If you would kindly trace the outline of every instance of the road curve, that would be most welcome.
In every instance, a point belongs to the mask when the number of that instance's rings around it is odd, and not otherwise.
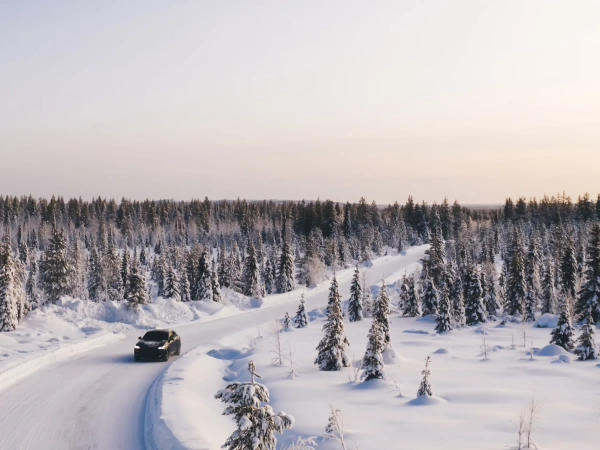
[[[144,418],[145,402],[148,391],[154,381],[176,357],[168,363],[152,362],[133,362],[132,347],[139,332],[130,332],[127,340],[91,351],[71,360],[53,365],[34,374],[0,393],[0,450],[47,450],[51,449],[88,450],[144,450]],[[216,342],[234,330],[252,328],[275,317],[281,318],[287,312],[294,314],[296,306],[294,299],[293,304],[287,302],[225,318],[175,327],[182,340],[184,352],[202,344]],[[423,248],[410,250],[409,254],[380,260],[368,270],[371,283],[400,270],[407,265],[418,261],[423,255]],[[314,295],[307,295],[307,305],[309,309],[324,305],[327,299],[327,290],[322,290]],[[340,279],[340,293],[346,298],[349,291],[350,276]]]

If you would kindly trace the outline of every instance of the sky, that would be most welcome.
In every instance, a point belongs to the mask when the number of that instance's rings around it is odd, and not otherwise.
[[[561,1],[547,0],[359,1],[347,0],[259,1],[141,0],[67,1],[0,0],[0,194],[68,197],[163,198],[331,199],[356,202],[361,196],[382,203],[405,200],[411,194],[417,201],[440,202],[445,197],[465,204],[500,203],[507,197],[539,197],[565,191],[575,197],[588,191],[595,198],[600,188],[600,2],[595,0]]]

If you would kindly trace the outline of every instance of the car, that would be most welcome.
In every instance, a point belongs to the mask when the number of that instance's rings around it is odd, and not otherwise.
[[[179,355],[181,351],[181,338],[172,330],[159,329],[148,331],[143,337],[139,337],[139,340],[134,348],[134,355],[136,362],[145,359],[155,359],[165,361],[169,360],[170,355]]]

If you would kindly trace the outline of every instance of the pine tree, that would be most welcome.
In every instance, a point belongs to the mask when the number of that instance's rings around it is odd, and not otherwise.
[[[284,242],[282,249],[277,274],[276,285],[278,293],[283,293],[293,291],[295,284],[295,272],[294,253],[289,243]]]
[[[180,286],[179,288],[181,297],[181,301],[186,302],[192,301],[191,300],[191,295],[190,284],[187,276],[187,272],[186,270],[182,270],[180,277]]]
[[[114,238],[112,229],[110,227],[107,248],[103,259],[104,265],[104,271],[107,283],[107,291],[108,299],[115,301],[118,301],[124,298],[123,282],[122,280],[120,268],[120,259],[116,245],[114,242]]]
[[[413,273],[407,276],[405,274],[402,280],[400,297],[401,295],[402,315],[409,317],[421,317],[421,312],[420,303],[415,284],[415,279]]]
[[[291,324],[291,319],[288,313],[286,311],[282,324],[283,322],[283,327],[284,329],[288,329],[291,327],[292,323]]]
[[[366,351],[362,361],[362,367],[363,371],[361,378],[365,381],[376,379],[387,379],[383,359],[383,353],[386,347],[385,338],[385,332],[379,321],[374,319],[368,335],[368,341]]]
[[[482,295],[483,291],[481,285],[479,275],[473,264],[467,268],[464,281],[465,287],[465,307],[466,325],[470,326],[480,323],[486,322],[485,312],[483,306]]]
[[[431,359],[429,355],[426,360],[425,369],[421,372],[423,376],[420,386],[417,393],[417,397],[427,396],[432,398],[433,394],[431,385],[429,381],[429,377],[431,373],[429,366]]]
[[[248,242],[247,254],[244,267],[243,284],[244,282],[243,294],[251,298],[259,299],[264,297],[264,288],[262,285],[260,277],[256,251],[252,243]]]
[[[327,321],[323,328],[324,335],[317,348],[318,355],[315,361],[321,371],[336,371],[349,366],[349,360],[345,352],[346,348],[349,344],[345,335],[342,311],[342,304],[338,289],[337,279],[334,277],[331,285],[327,310]]]
[[[215,302],[220,302],[221,300],[221,288],[219,282],[216,268],[214,264],[213,262],[213,264],[211,274],[211,282],[212,300]]]
[[[384,338],[384,344],[385,348],[391,348],[391,342],[389,318],[390,310],[390,301],[386,286],[384,281],[382,281],[382,286],[379,295],[374,303],[373,312],[373,320],[379,322]]]
[[[34,259],[31,263],[29,272],[27,280],[25,287],[25,293],[28,301],[32,310],[37,308],[39,305],[39,295],[37,285],[37,264]]]
[[[363,318],[363,313],[362,296],[363,296],[359,270],[357,265],[355,270],[354,275],[351,282],[350,293],[350,298],[348,304],[348,313],[350,322],[361,321]]]
[[[210,258],[208,250],[204,249],[201,254],[197,268],[196,279],[195,300],[213,300],[212,278],[212,274]]]
[[[130,262],[129,253],[128,249],[124,249],[121,261],[120,272],[124,294],[125,298],[127,296],[128,285],[127,287]]]
[[[593,320],[592,314],[588,313],[586,324],[582,328],[582,332],[578,340],[578,344],[574,351],[580,360],[586,360],[597,359],[598,355],[598,347],[595,341],[595,326]]]
[[[435,330],[437,333],[441,333],[453,330],[452,323],[452,319],[450,311],[451,308],[448,293],[448,289],[443,289],[441,293],[440,300],[438,315],[436,317],[436,326]]]
[[[495,279],[495,271],[494,266],[488,263],[483,267],[481,281],[482,279],[482,292],[484,306],[487,316],[491,318],[496,316],[498,308]]]
[[[304,297],[304,293],[303,293],[299,304],[297,312],[293,320],[296,328],[302,328],[308,326],[308,318],[306,310]]]
[[[128,295],[126,299],[127,303],[130,308],[137,309],[141,306],[149,303],[149,297],[145,273],[140,266],[139,260],[134,259],[131,265],[128,277]]]
[[[512,256],[507,272],[506,288],[505,292],[506,300],[505,311],[512,316],[523,315],[523,306],[525,301],[527,289],[524,264],[524,256],[516,231],[511,250]]]
[[[550,344],[555,344],[562,347],[567,351],[571,351],[574,346],[574,332],[571,321],[571,316],[569,307],[569,303],[566,298],[563,298],[560,305],[560,315],[556,326],[551,333],[551,337]]]
[[[273,294],[275,286],[274,285],[273,273],[271,265],[271,261],[269,258],[265,258],[265,261],[263,266],[262,275],[263,284],[265,289],[265,294]]]
[[[556,294],[554,274],[554,267],[552,259],[548,259],[544,264],[542,282],[542,315],[547,313],[554,314],[556,307]]]
[[[275,434],[292,428],[294,421],[293,417],[283,412],[275,413],[271,407],[265,403],[269,401],[269,391],[263,384],[253,382],[255,377],[261,377],[255,371],[254,361],[250,361],[249,368],[252,378],[252,382],[241,383],[237,382],[229,384],[226,388],[217,392],[215,398],[229,405],[224,411],[223,415],[232,415],[236,421],[237,429],[226,441],[222,448],[229,450],[275,450],[277,441]]]
[[[19,276],[17,265],[19,262],[14,257],[8,240],[4,239],[0,247],[0,331],[14,331],[20,319],[20,312],[25,302],[25,294],[22,287],[22,281]]]
[[[73,274],[73,269],[66,255],[66,248],[67,246],[64,234],[64,230],[54,226],[52,232],[49,245],[40,262],[40,279],[43,291],[48,301],[55,304],[62,295],[71,295],[73,282],[72,278]]]
[[[437,288],[432,278],[425,272],[421,281],[422,283],[422,315],[424,316],[437,314],[438,310],[439,293]]]
[[[104,266],[96,247],[94,246],[91,250],[88,259],[88,292],[90,300],[97,302],[106,300],[106,281],[104,273]]]
[[[587,257],[585,263],[585,280],[578,294],[576,313],[579,320],[583,320],[591,313],[594,323],[600,322],[600,224],[596,223],[592,228],[586,253]]]
[[[565,245],[564,252],[561,261],[561,279],[563,287],[569,297],[576,298],[576,292],[578,268],[572,241],[568,239]]]
[[[167,299],[172,298],[176,301],[181,301],[180,288],[180,281],[178,275],[171,265],[167,264],[165,273],[164,288],[164,293],[163,297]]]

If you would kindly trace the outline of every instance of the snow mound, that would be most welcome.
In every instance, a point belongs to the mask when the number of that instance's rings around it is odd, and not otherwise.
[[[380,379],[374,379],[372,380],[366,381],[359,383],[355,384],[355,389],[360,390],[383,389],[389,389],[390,386],[386,380]]]
[[[535,356],[547,357],[558,356],[563,355],[568,357],[569,353],[561,347],[557,345],[553,344],[549,344],[541,349],[537,352],[536,351]]]
[[[479,327],[474,330],[475,333],[483,335],[489,335],[489,329],[486,327],[482,327],[484,326],[480,327]]]
[[[433,352],[435,354],[449,354],[450,352],[449,350],[442,348],[440,348]]]
[[[425,396],[418,397],[408,402],[407,405],[414,406],[425,406],[446,403],[446,400],[443,399],[439,397],[433,396],[429,397],[431,396],[423,395]]]
[[[554,363],[564,363],[568,364],[572,362],[572,357],[569,355],[559,355],[557,359],[551,362]]]
[[[396,361],[397,355],[396,351],[392,348],[388,348],[390,349],[386,349],[383,353],[383,359],[384,363],[390,365],[395,363]]]
[[[402,331],[405,333],[414,334],[421,334],[425,335],[429,334],[429,332],[424,330],[410,329]]]
[[[559,316],[547,313],[545,313],[536,320],[535,327],[540,328],[555,328],[557,325],[558,320]]]

